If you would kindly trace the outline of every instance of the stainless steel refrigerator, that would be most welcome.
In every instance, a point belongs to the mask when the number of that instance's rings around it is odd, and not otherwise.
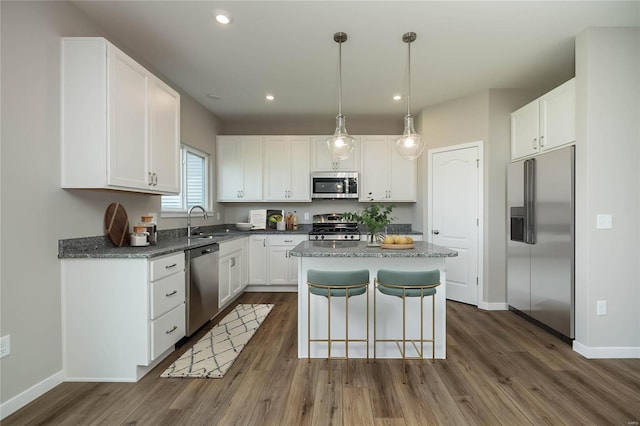
[[[508,302],[510,308],[530,317],[569,339],[573,339],[575,335],[574,247],[574,186],[574,146],[539,155],[529,159],[508,164],[508,211],[507,276]]]

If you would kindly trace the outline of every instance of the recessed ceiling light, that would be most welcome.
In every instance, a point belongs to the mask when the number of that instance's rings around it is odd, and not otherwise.
[[[271,94],[267,94],[265,97],[266,100],[268,101],[272,101],[276,98]]]
[[[394,101],[398,101],[402,99],[402,96],[400,95],[394,95],[393,98]]]
[[[221,99],[221,96],[217,95],[213,93],[208,93],[210,94],[205,95],[209,98],[214,100],[218,100]]]
[[[231,16],[228,12],[221,10],[217,10],[213,12],[213,15],[216,21],[221,24],[225,25],[230,23],[231,21]]]

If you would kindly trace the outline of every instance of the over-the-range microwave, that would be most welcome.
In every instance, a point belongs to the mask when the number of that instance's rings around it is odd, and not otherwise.
[[[311,174],[312,194],[312,198],[323,199],[358,198],[358,172],[316,172]]]

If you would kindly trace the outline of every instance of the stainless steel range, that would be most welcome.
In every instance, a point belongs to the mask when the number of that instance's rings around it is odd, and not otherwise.
[[[356,241],[360,240],[360,235],[357,223],[343,221],[342,214],[338,213],[329,213],[331,214],[314,215],[312,229],[309,233],[309,240],[325,240],[330,241],[341,240]]]

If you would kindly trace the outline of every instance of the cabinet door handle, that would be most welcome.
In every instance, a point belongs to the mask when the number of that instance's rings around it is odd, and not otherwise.
[[[169,269],[177,266],[177,265],[175,262],[174,264],[168,265],[165,266],[165,269]]]
[[[166,297],[170,297],[176,294],[177,294],[178,291],[176,290],[171,291],[173,292],[167,293],[165,295]]]
[[[440,234],[439,233],[439,230],[433,230],[433,234],[436,235]]]
[[[266,239],[263,239],[263,247],[266,247]]]
[[[540,136],[540,147],[544,147],[545,145],[544,135]]]
[[[148,185],[151,186],[153,185],[153,177],[151,172],[148,172]]]
[[[172,329],[165,331],[166,334],[170,334],[177,330],[177,325],[174,325]]]
[[[533,149],[537,149],[537,138],[534,138],[532,142],[532,145]]]
[[[236,264],[235,257],[234,257],[230,259],[230,268],[234,267]]]
[[[158,182],[157,173],[154,172],[154,186],[157,186]]]
[[[289,250],[286,250],[285,253],[285,258],[289,258]]]

